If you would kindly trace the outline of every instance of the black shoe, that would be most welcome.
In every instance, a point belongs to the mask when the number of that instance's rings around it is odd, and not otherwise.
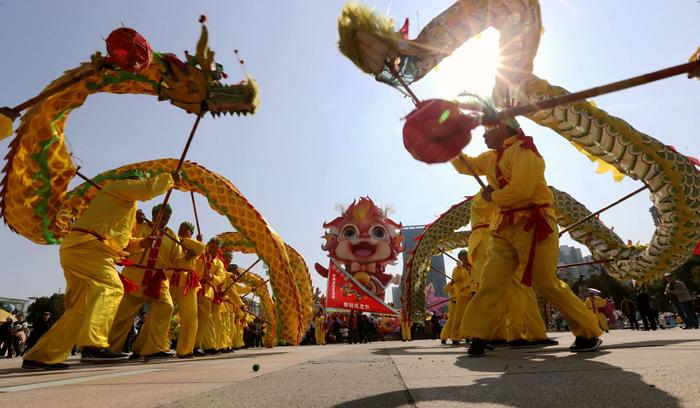
[[[234,350],[227,348],[219,350],[219,353],[227,354],[232,352]]]
[[[69,365],[65,363],[60,363],[50,364],[33,361],[24,359],[22,365],[22,369],[29,369],[36,370],[34,369],[53,370],[64,370],[69,368]]]
[[[192,354],[187,354],[185,355],[178,355],[178,358],[183,359],[194,359],[194,355]]]
[[[470,345],[467,353],[469,357],[480,357],[485,355],[485,349],[487,345],[486,341],[478,338],[473,338]]]
[[[208,355],[212,355],[219,354],[219,351],[215,349],[208,349],[204,350],[204,353]]]
[[[458,340],[452,340],[452,345],[459,345],[460,343],[460,341]]]
[[[507,343],[509,348],[513,349],[537,347],[538,343],[531,342],[524,339],[517,339],[519,340],[514,340]]]
[[[194,349],[193,353],[194,357],[201,357],[206,355],[206,353],[201,349]]]
[[[447,343],[447,341],[445,340],[441,340],[441,344],[446,345]]]
[[[554,346],[559,344],[560,343],[556,340],[549,338],[545,338],[547,339],[540,340],[536,342],[537,345],[544,346],[544,347],[549,346]]]
[[[128,361],[133,362],[133,361],[137,361],[141,360],[141,356],[142,357],[139,353],[135,353],[135,352],[129,356]]]
[[[161,351],[156,353],[148,355],[144,355],[144,358],[146,361],[154,359],[166,359],[174,357],[175,354],[172,352],[167,352]]]
[[[103,348],[88,347],[84,347],[81,352],[81,363],[95,363],[93,364],[116,362],[125,361],[130,357],[126,354],[122,353],[115,353],[107,349]]]
[[[602,343],[601,339],[597,337],[589,338],[580,337],[576,337],[574,344],[569,348],[571,352],[583,352],[594,351],[598,349]]]
[[[504,339],[492,339],[487,343],[493,347],[503,347],[508,345],[508,342]]]

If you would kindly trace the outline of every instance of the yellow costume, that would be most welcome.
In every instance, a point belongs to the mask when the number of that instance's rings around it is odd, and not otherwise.
[[[455,319],[450,319],[455,310],[457,303],[457,291],[455,286],[454,281],[450,281],[442,290],[447,294],[449,300],[447,302],[447,319],[440,332],[440,339],[444,342],[449,339],[452,332],[452,327],[455,323]]]
[[[207,259],[210,255],[206,254],[199,258],[196,264],[198,275],[202,277],[202,286],[198,293],[198,325],[195,344],[196,348],[207,350],[217,350],[217,333],[221,332],[222,328],[222,323],[220,309],[220,300],[215,289],[224,282],[226,275],[223,263],[220,259],[216,258],[210,261]],[[207,273],[213,275],[210,280],[205,279]]]
[[[225,293],[221,294],[223,301],[221,308],[222,314],[221,318],[222,322],[222,328],[221,335],[218,341],[218,349],[231,349],[242,347],[238,343],[238,338],[242,336],[242,330],[238,321],[242,317],[246,317],[242,309],[244,304],[238,293],[239,288],[237,284],[233,283],[235,279],[234,275],[226,272],[227,278],[224,284],[224,290],[228,288]]]
[[[452,276],[452,283],[454,286],[454,296],[456,296],[456,301],[446,323],[450,330],[448,337],[456,341],[463,339],[468,337],[468,332],[461,330],[461,324],[466,308],[474,293],[474,286],[471,271],[471,266],[462,266],[458,265],[453,269]]]
[[[315,330],[315,339],[317,345],[325,345],[325,326],[326,320],[324,316],[319,314],[314,318]]]
[[[145,322],[132,346],[132,351],[139,355],[147,356],[170,350],[170,343],[168,339],[168,333],[173,312],[173,303],[170,293],[166,270],[172,270],[183,255],[178,238],[172,230],[165,228],[165,233],[161,235],[145,257],[143,251],[132,253],[129,258],[133,265],[124,267],[122,274],[133,281],[138,283],[142,286],[134,293],[124,295],[119,306],[109,337],[110,348],[114,353],[121,350],[133,323],[134,319],[141,309],[144,303],[148,302],[148,314]],[[150,260],[156,250],[158,255]]]
[[[506,297],[506,314],[499,319],[493,338],[511,341],[522,339],[532,342],[547,339],[544,322],[539,311],[539,306],[533,289],[522,285],[514,276],[512,285]],[[473,197],[470,211],[471,215],[471,233],[469,237],[469,255],[472,266],[472,272],[474,292],[478,292],[483,269],[487,259],[486,249],[491,239],[491,231],[489,227],[495,208],[493,204],[488,202],[479,194]],[[466,314],[461,320],[460,331],[466,334],[466,327],[468,318]],[[457,169],[462,162],[458,160],[458,164],[453,163]]]
[[[551,207],[553,196],[544,179],[544,161],[523,136],[516,135],[506,139],[498,153],[492,150],[473,158],[462,154],[451,162],[460,173],[472,174],[462,161],[468,161],[476,175],[486,175],[489,184],[494,190],[491,197],[499,212],[491,221],[492,238],[487,247],[487,259],[483,270],[480,290],[467,307],[465,327],[470,336],[486,340],[491,339],[505,307],[502,297],[512,286],[514,276],[525,284],[533,282],[543,296],[555,305],[566,316],[573,333],[578,337],[591,338],[599,336],[602,332],[598,326],[597,320],[564,282],[560,281],[556,275],[558,252],[558,237],[554,211]]]
[[[25,356],[26,360],[55,365],[66,359],[74,345],[82,347],[108,348],[108,336],[118,306],[123,294],[123,288],[114,261],[123,257],[122,249],[128,246],[135,221],[136,201],[152,199],[173,187],[172,177],[168,174],[162,174],[148,180],[124,180],[112,182],[96,194],[89,207],[75,223],[72,231],[60,245],[60,259],[67,282],[66,290],[65,313]]]
[[[176,350],[177,356],[187,356],[193,353],[198,323],[197,314],[197,293],[200,286],[198,276],[195,270],[195,263],[197,258],[204,252],[205,244],[196,240],[189,238],[181,238],[181,243],[188,250],[174,263],[174,268],[168,271],[170,278],[170,294],[174,303],[178,305],[178,310],[180,317],[180,330]]]
[[[593,295],[586,298],[585,303],[586,307],[590,310],[597,316],[599,324],[601,329],[607,332],[609,329],[607,319],[604,310],[607,304],[606,300],[598,296]]]

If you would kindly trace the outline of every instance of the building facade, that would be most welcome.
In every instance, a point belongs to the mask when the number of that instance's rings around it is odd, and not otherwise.
[[[426,285],[432,283],[435,290],[435,297],[447,297],[444,291],[447,279],[444,274],[446,272],[445,268],[444,257],[441,255],[431,257],[431,266],[441,272],[443,275],[432,270],[427,274],[427,278]],[[425,232],[425,225],[417,225],[415,226],[406,226],[402,228],[402,233],[404,238],[405,248],[402,257],[404,266],[406,265],[409,254],[416,246],[416,238]],[[401,296],[403,289],[402,284],[398,287],[392,289],[394,307],[401,308]]]

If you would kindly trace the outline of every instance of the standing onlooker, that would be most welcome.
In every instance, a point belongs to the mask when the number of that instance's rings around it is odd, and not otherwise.
[[[39,339],[42,336],[48,331],[53,324],[53,322],[51,319],[51,312],[45,311],[42,316],[33,323],[32,330],[27,341],[27,346],[25,352],[32,348],[36,343]]]
[[[0,326],[0,358],[5,358],[9,350],[10,354],[10,358],[12,356],[13,344],[12,327],[13,329],[13,321],[12,317],[8,316],[5,321]]]
[[[13,326],[13,340],[14,356],[20,356],[24,354],[25,347],[26,343],[29,333],[28,324],[24,318],[24,314],[17,314],[17,320]]]
[[[621,311],[629,321],[631,330],[640,330],[636,315],[637,311],[636,303],[628,297],[626,295],[621,302]]]
[[[637,296],[637,308],[641,316],[642,321],[644,326],[644,330],[647,331],[651,328],[651,330],[657,330],[656,321],[653,317],[650,304],[650,298],[646,288],[646,284],[642,284],[638,289]]]
[[[432,335],[432,339],[434,340],[438,338],[442,329],[441,320],[437,315],[436,313],[432,313],[431,319],[433,330]]]
[[[663,329],[665,328],[661,323],[659,319],[660,309],[660,304],[658,300],[655,296],[650,296],[650,302],[651,314],[653,318],[659,327],[659,328]]]
[[[692,298],[685,284],[681,281],[676,280],[671,273],[666,273],[664,276],[668,282],[664,293],[669,297],[684,321],[686,330],[691,328],[698,329],[698,321],[692,307]]]

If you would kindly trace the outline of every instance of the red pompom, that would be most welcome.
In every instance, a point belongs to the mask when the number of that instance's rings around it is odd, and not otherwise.
[[[456,103],[438,99],[431,99],[420,102],[414,111],[407,116],[403,131],[404,146],[415,159],[430,164],[447,162],[458,155],[461,151],[471,140],[471,130],[480,124],[477,117],[464,114]]]
[[[137,32],[130,28],[122,27],[111,32],[106,41],[108,55],[106,61],[132,73],[137,72],[148,67],[152,60],[152,50],[150,45],[146,39]]]
[[[206,23],[207,19],[206,15],[200,15],[199,22],[202,24]]]

